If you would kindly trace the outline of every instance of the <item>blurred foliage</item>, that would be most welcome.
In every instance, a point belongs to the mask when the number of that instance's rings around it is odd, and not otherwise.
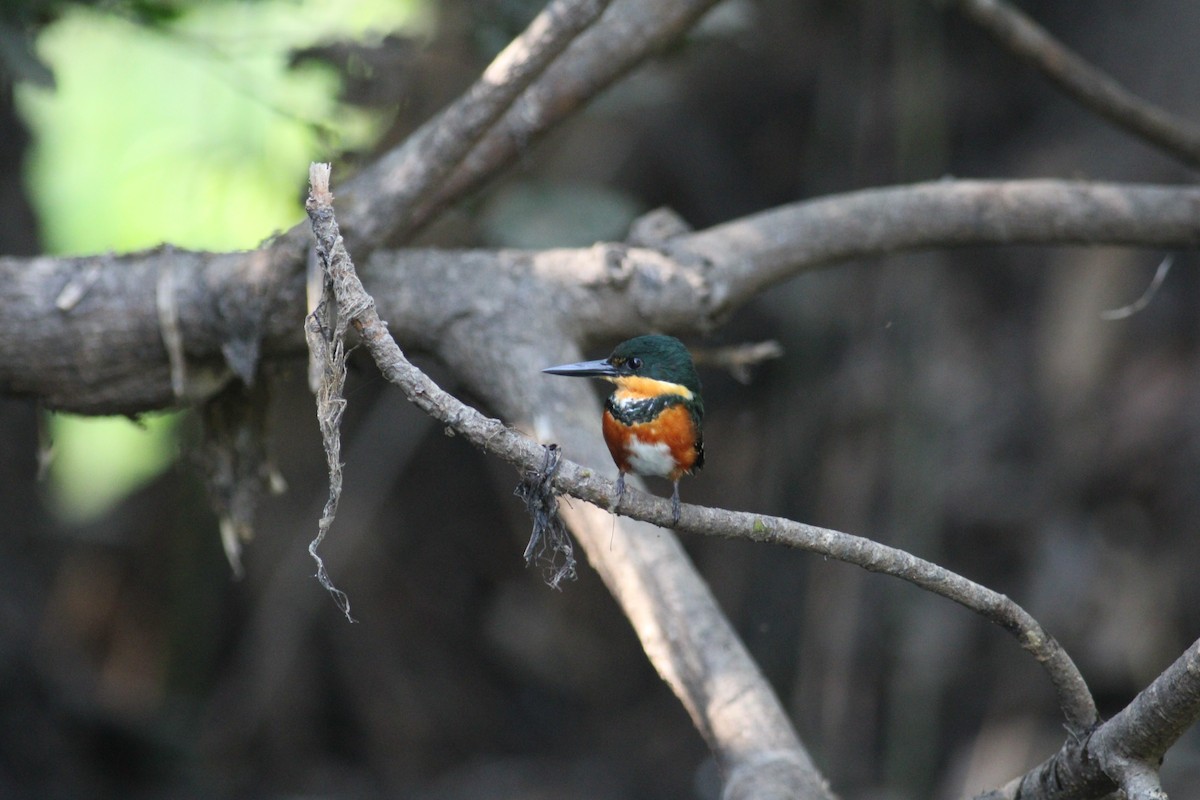
[[[107,511],[129,493],[154,477],[173,463],[177,456],[176,435],[179,414],[146,415],[136,422],[122,417],[87,418],[74,415],[56,414],[50,417],[52,457],[50,472],[53,507],[65,521],[83,523]]]
[[[115,16],[77,8],[46,28],[38,39],[38,53],[53,71],[58,89],[53,92],[22,86],[17,100],[36,138],[26,176],[45,229],[47,249],[54,253],[125,251],[168,241],[177,246],[212,249],[251,248],[275,231],[301,219],[300,193],[308,161],[369,144],[380,131],[383,120],[338,102],[338,76],[312,61],[289,69],[290,52],[332,37],[380,36],[419,22],[418,5],[365,0],[349,3],[307,0],[300,2],[221,3],[198,6],[166,26],[145,27]]]
[[[73,5],[51,21],[48,9],[26,9],[25,22],[48,21],[36,39],[36,57],[54,81],[36,80],[17,86],[17,101],[35,139],[25,175],[42,223],[47,251],[58,254],[132,250],[167,242],[180,247],[219,250],[249,248],[302,219],[301,193],[308,162],[372,144],[389,120],[339,101],[340,76],[319,61],[290,62],[293,51],[335,39],[374,40],[401,30],[419,30],[428,23],[421,3],[378,0],[264,0],[238,3],[123,3],[97,10]],[[140,430],[123,420],[84,420],[55,415],[50,426],[59,457],[52,469],[53,491],[66,518],[81,520],[102,512],[172,461],[174,424],[152,421]]]

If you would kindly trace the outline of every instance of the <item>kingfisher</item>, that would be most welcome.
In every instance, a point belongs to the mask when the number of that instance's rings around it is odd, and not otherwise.
[[[616,387],[605,401],[602,423],[603,436],[619,472],[613,508],[618,505],[625,491],[625,474],[665,477],[673,482],[672,509],[674,525],[678,523],[680,514],[679,479],[700,470],[704,463],[702,436],[703,405],[700,382],[689,351],[677,338],[663,335],[643,335],[618,344],[607,359],[568,364],[544,369],[544,373],[581,377],[598,377],[612,382]]]

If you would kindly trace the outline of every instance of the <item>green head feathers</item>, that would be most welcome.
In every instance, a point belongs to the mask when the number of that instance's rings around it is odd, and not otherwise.
[[[700,398],[700,382],[690,354],[682,342],[672,336],[658,335],[643,335],[623,342],[616,347],[607,359],[569,364],[547,368],[542,371],[551,374],[584,377],[600,377],[622,384],[628,379],[633,382],[640,378],[680,385],[692,392],[694,405],[697,410],[702,408]]]
[[[662,335],[644,335],[623,342],[614,349],[608,360],[619,375],[644,377],[683,385],[698,396],[701,388],[691,355],[683,343],[674,337]]]

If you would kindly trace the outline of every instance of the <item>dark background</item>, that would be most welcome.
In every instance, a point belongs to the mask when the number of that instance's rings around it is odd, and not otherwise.
[[[528,530],[510,469],[443,435],[360,363],[347,388],[345,496],[325,554],[360,623],[349,625],[314,580],[306,550],[326,495],[325,468],[302,362],[277,366],[272,417],[274,456],[291,489],[263,507],[242,582],[232,581],[187,442],[178,466],[88,528],[64,528],[41,504],[34,405],[0,399],[0,797],[125,797],[716,798],[720,784],[699,735],[647,662],[606,590],[590,569],[556,593],[520,561]],[[1200,634],[1197,581],[1200,443],[1195,254],[1181,253],[1154,303],[1126,321],[1101,321],[1100,312],[1136,299],[1164,253],[1103,248],[961,249],[852,263],[798,278],[751,303],[701,346],[777,338],[787,351],[744,384],[705,370],[707,470],[683,485],[684,500],[782,515],[898,545],[1007,594],[1028,609],[1070,652],[1111,716]],[[723,4],[689,39],[634,75],[525,156],[515,171],[423,234],[425,245],[574,244],[569,218],[599,214],[588,192],[613,196],[639,212],[666,204],[698,228],[794,200],[885,184],[953,177],[1063,177],[1181,184],[1194,173],[1080,109],[959,16],[926,2],[762,2]],[[1048,681],[1010,637],[959,607],[894,580],[801,553],[732,542],[687,540],[687,546],[837,791],[848,798],[958,797],[998,785],[1053,753],[1065,736]],[[1190,119],[1200,119],[1200,5],[1180,0],[1027,3],[1039,22],[1136,92]],[[389,42],[369,56],[401,69],[348,87],[364,103],[405,103],[392,142],[456,95],[536,10],[536,4],[447,2],[432,43]],[[40,250],[15,173],[27,143],[5,85],[0,117],[0,249],[13,255]],[[1193,730],[1168,754],[1163,779],[1173,798],[1200,798],[1200,737]],[[584,198],[563,214],[562,187]],[[454,378],[424,362],[449,389]]]

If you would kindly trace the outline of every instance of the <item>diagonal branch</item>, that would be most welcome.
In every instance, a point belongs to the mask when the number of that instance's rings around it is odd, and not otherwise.
[[[611,10],[581,37],[529,88],[499,124],[490,129],[453,173],[413,209],[410,231],[421,228],[442,211],[518,160],[532,143],[556,125],[565,120],[639,64],[674,41],[714,5],[717,0],[614,0]]]
[[[347,185],[342,201],[342,224],[351,247],[365,256],[367,250],[381,245],[389,236],[403,236],[412,226],[414,205],[426,199],[536,78],[586,29],[598,19],[611,0],[553,0],[493,61],[473,86],[453,103],[409,137],[403,144]]]
[[[1190,647],[1124,709],[1101,727],[1091,738],[1089,748],[1105,767],[1106,772],[1117,782],[1130,798],[1140,799],[1153,796],[1154,787],[1157,783],[1157,771],[1165,753],[1200,717],[1200,639]],[[1148,770],[1155,773],[1153,784],[1148,784],[1144,778]]]
[[[1030,64],[1079,103],[1113,123],[1140,137],[1193,167],[1200,167],[1200,125],[1178,117],[1142,99],[1068,48],[1021,11],[1004,0],[953,0],[953,4],[982,27],[1015,56]]]
[[[470,90],[343,188],[340,203],[341,228],[360,260],[386,240],[401,241],[428,223],[443,210],[510,165],[532,142],[567,118],[633,68],[677,38],[715,4],[717,0],[554,0],[493,62]],[[301,223],[276,241],[271,247],[288,255],[307,242],[308,228]]]

